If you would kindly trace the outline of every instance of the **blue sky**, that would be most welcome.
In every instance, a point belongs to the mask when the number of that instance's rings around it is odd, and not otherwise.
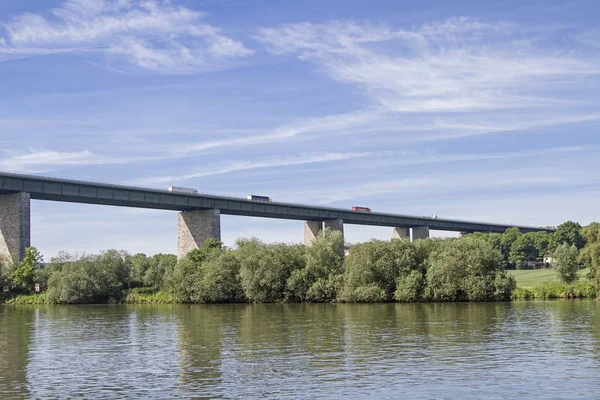
[[[381,211],[530,225],[555,225],[570,219],[585,224],[599,219],[597,203],[600,193],[599,161],[600,3],[592,1],[473,2],[469,1],[409,2],[385,1],[159,1],[109,0],[29,1],[4,0],[0,4],[0,170],[164,188],[170,185],[194,187],[201,192],[245,197],[249,193],[267,195],[276,200],[348,208],[355,204]],[[86,253],[114,247],[147,254],[176,251],[176,213],[34,201],[32,205],[32,241],[48,258],[62,249]],[[239,237],[255,236],[267,241],[299,242],[302,238],[301,222],[223,216],[223,240],[230,245]],[[346,239],[351,242],[391,237],[390,229],[345,226]]]

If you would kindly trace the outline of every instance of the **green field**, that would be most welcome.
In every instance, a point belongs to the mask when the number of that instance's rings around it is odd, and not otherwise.
[[[551,269],[537,269],[535,270],[511,270],[507,272],[513,275],[517,282],[517,286],[523,288],[531,288],[541,284],[553,282],[558,282],[555,271]],[[579,272],[580,280],[582,281],[586,281],[585,275],[587,275],[588,269],[584,269]]]

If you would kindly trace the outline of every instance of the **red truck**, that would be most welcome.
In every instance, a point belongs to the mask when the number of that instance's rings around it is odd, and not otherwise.
[[[370,213],[371,211],[371,209],[366,207],[354,206],[352,208],[353,211],[362,212]]]

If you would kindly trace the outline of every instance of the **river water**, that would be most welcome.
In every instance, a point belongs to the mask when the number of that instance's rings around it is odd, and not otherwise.
[[[92,398],[182,398],[415,398],[498,399],[517,398],[600,399],[600,303],[593,301],[536,301],[507,303],[399,304],[352,305],[342,304],[192,305],[0,306],[0,399]]]

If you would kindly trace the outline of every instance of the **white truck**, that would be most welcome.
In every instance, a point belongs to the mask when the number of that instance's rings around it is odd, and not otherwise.
[[[169,186],[168,189],[168,191],[172,192],[183,193],[193,194],[197,194],[198,192],[196,189],[192,188],[181,187],[173,186]]]

